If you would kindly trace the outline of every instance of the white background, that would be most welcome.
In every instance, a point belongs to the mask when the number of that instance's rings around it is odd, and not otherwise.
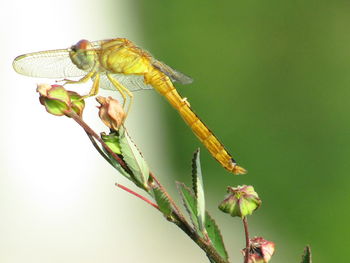
[[[138,26],[136,16],[129,1],[113,1],[112,5],[103,1],[50,1],[44,0],[24,1],[14,0],[2,5],[0,20],[1,47],[0,51],[1,97],[1,114],[0,145],[1,149],[0,184],[0,263],[24,263],[131,262],[207,262],[206,258],[201,250],[179,230],[162,218],[158,212],[139,200],[115,187],[114,182],[120,182],[136,190],[130,183],[119,176],[94,150],[84,133],[72,120],[47,114],[38,101],[38,96],[35,91],[37,82],[49,82],[19,75],[14,72],[11,63],[16,56],[29,52],[68,47],[83,38],[93,40],[117,37],[126,37],[142,43],[137,34]],[[150,164],[153,171],[164,174],[172,169],[159,156],[166,156],[166,128],[161,125],[161,116],[153,97],[155,93],[151,92],[141,95],[137,94],[128,123],[130,133],[144,153]],[[97,112],[92,98],[85,113],[87,120],[98,129],[103,128],[98,120],[94,120]]]

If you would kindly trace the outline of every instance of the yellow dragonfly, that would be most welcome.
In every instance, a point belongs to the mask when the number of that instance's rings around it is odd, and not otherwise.
[[[179,113],[195,134],[208,150],[215,159],[226,169],[235,174],[242,174],[247,173],[245,169],[237,165],[236,162],[213,133],[207,127],[192,110],[187,100],[180,95],[173,84],[176,81],[182,84],[188,84],[192,82],[191,78],[175,70],[154,58],[147,52],[133,44],[132,42],[124,38],[117,38],[105,40],[95,41],[91,42],[86,40],[82,40],[69,48],[37,52],[19,56],[14,60],[13,65],[15,71],[21,74],[33,77],[54,78],[54,79],[74,77],[82,77],[78,80],[73,80],[65,79],[65,84],[78,83],[84,83],[91,79],[94,82],[88,96],[97,95],[99,87],[112,90],[118,90],[124,99],[124,107],[127,96],[129,96],[131,105],[133,96],[130,91],[153,88],[166,98],[169,102]]]

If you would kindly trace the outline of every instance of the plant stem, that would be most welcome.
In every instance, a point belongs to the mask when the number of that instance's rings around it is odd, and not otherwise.
[[[182,230],[206,253],[207,257],[213,260],[214,262],[219,263],[229,263],[229,261],[224,259],[220,256],[212,245],[210,239],[203,238],[198,235],[192,227],[187,221],[174,201],[169,195],[166,190],[161,184],[155,176],[154,176],[152,172],[150,172],[150,177],[155,181],[158,186],[167,197],[172,205],[175,211],[174,210],[174,215],[176,216],[175,220],[172,222],[175,224]]]
[[[69,117],[70,117],[76,121],[86,132],[87,133],[96,139],[113,157],[122,167],[123,169],[129,173],[133,173],[132,172],[123,160],[108,147],[105,142],[101,139],[99,135],[92,130],[82,119],[81,117],[72,111],[72,112],[69,113]]]
[[[174,201],[151,171],[150,176],[157,185],[167,197],[173,208],[174,217],[172,221],[175,224],[189,236],[206,254],[208,258],[217,263],[230,263],[220,256],[212,245],[211,241],[200,237],[193,228],[187,221]],[[76,121],[85,131],[89,137],[95,147],[99,148],[96,144],[96,142],[91,138],[95,138],[111,155],[123,168],[127,172],[132,174],[132,172],[123,160],[109,148],[96,132],[95,132],[85,123],[81,117],[72,111],[66,114]],[[117,186],[130,193],[145,201],[151,205],[159,210],[158,206],[146,198],[123,186],[116,183]],[[103,157],[109,162],[108,158],[102,154]],[[101,153],[101,149],[97,151]],[[152,187],[152,185],[149,186]]]
[[[166,196],[171,204],[176,211],[179,216],[179,217],[181,220],[182,221],[186,221],[180,210],[172,198],[167,192],[166,190],[156,177],[154,176],[152,172],[149,173],[149,174],[151,178],[155,181],[158,186]]]
[[[139,198],[146,202],[157,209],[158,211],[159,209],[158,205],[154,203],[145,197],[139,194],[124,186],[120,184],[116,183],[115,185],[120,188]]]
[[[248,263],[249,255],[250,242],[249,237],[249,231],[248,226],[247,217],[243,217],[243,222],[245,234],[246,244],[245,254],[245,258],[244,263]]]
[[[106,161],[113,166],[113,163],[111,161],[107,156],[101,149],[97,143],[96,142],[93,136],[91,136],[87,131],[86,133],[87,135],[95,148]]]

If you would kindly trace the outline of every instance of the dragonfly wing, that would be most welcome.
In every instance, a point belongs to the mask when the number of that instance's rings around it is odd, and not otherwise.
[[[110,76],[114,78],[122,85],[129,90],[133,92],[137,91],[142,90],[152,89],[152,86],[145,83],[143,75],[136,75],[116,74],[110,74]],[[117,90],[117,89],[108,79],[106,74],[100,74],[100,87],[104,89],[111,90]]]
[[[81,70],[74,65],[71,60],[69,56],[69,49],[60,49],[58,50],[54,50],[31,53],[19,56],[14,60],[13,65],[15,71],[26,76],[46,78],[56,78],[77,77],[82,76],[88,73],[82,70]]]
[[[102,45],[110,41],[115,40],[113,39],[105,39],[103,40],[93,41],[89,41],[89,43],[92,49],[96,50],[100,50]]]
[[[172,68],[164,63],[155,59],[152,61],[152,65],[168,76],[173,81],[180,82],[178,83],[185,84],[189,84],[193,82],[193,79],[190,77]]]

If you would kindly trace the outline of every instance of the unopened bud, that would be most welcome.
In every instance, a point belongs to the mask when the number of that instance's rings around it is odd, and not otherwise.
[[[111,97],[106,98],[100,96],[95,99],[102,105],[98,107],[99,109],[99,116],[106,126],[108,126],[110,129],[118,131],[120,127],[124,122],[126,115],[124,111],[122,106],[119,103],[119,101]]]
[[[84,101],[82,96],[77,93],[72,91],[68,91],[68,94],[71,100],[71,107],[74,112],[81,117],[83,113],[83,111],[85,107],[85,101]]]
[[[65,90],[63,86],[58,85],[40,84],[37,87],[37,91],[40,95],[39,100],[41,104],[45,106],[46,110],[51,114],[58,116],[68,115],[73,111],[81,116],[85,105],[84,101],[80,95],[74,92]]]
[[[250,240],[248,263],[268,263],[271,259],[271,258],[274,253],[275,249],[275,245],[273,242],[265,240],[264,238],[260,237],[255,237],[251,239]],[[243,256],[246,252],[246,248],[242,250]]]
[[[228,187],[227,191],[228,191],[229,195],[219,204],[219,209],[226,213],[228,213],[234,217],[240,217],[242,218],[253,213],[253,211],[257,209],[261,205],[261,201],[257,194],[252,186],[242,185],[244,186],[232,187]]]

